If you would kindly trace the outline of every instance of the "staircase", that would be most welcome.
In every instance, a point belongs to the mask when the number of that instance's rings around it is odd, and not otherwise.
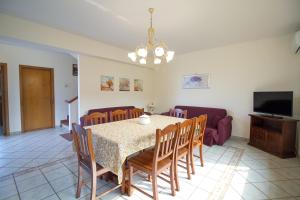
[[[67,115],[67,119],[64,119],[60,121],[60,127],[63,127],[67,129],[68,131],[69,121],[69,115]]]

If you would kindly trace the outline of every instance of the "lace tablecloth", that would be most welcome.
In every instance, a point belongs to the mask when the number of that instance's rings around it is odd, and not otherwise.
[[[96,162],[105,168],[109,168],[112,172],[118,176],[119,183],[121,183],[122,177],[122,166],[124,162],[128,156],[147,148],[153,146],[155,143],[155,134],[157,128],[161,129],[165,128],[168,124],[173,124],[184,121],[184,119],[160,115],[150,115],[151,123],[147,125],[142,125],[138,123],[139,119],[138,118],[114,122],[90,126],[84,127],[92,129],[93,138],[93,142]]]

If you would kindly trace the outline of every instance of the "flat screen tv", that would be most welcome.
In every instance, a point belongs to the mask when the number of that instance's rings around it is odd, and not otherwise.
[[[291,91],[281,91],[279,92],[254,92],[253,99],[254,106],[253,108],[254,112],[264,113],[269,114],[275,115],[292,116],[293,114],[293,92]]]

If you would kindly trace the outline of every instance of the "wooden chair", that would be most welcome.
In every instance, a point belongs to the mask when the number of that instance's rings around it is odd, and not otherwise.
[[[84,126],[100,124],[109,122],[108,121],[108,116],[107,112],[103,113],[98,112],[94,112],[89,115],[85,115],[84,118]]]
[[[191,141],[193,137],[194,129],[195,118],[191,119],[190,119],[183,121],[185,122],[180,123],[178,141],[175,163],[175,176],[176,190],[179,191],[180,187],[179,188],[178,175],[178,166],[185,168],[187,171],[187,175],[188,179],[191,179],[190,166],[190,162],[192,154],[190,152]],[[187,165],[185,166],[178,164],[178,161]],[[182,158],[185,157],[186,162],[181,161],[180,159]]]
[[[169,115],[175,117],[181,118],[185,118],[186,120],[187,116],[187,110],[177,109],[170,109],[169,111]]]
[[[128,114],[127,110],[114,110],[116,111],[111,111],[110,114],[110,120],[111,122],[124,120],[127,119],[128,119]]]
[[[199,152],[201,164],[202,168],[204,166],[203,159],[203,155],[202,150],[203,146],[203,142],[205,131],[207,120],[207,115],[201,115],[195,119],[194,134],[193,133],[192,144],[190,150],[191,158],[192,174],[195,174],[195,169],[193,153],[194,148],[199,147]]]
[[[136,108],[129,110],[129,114],[130,118],[137,118],[142,115],[144,114],[144,108],[140,109],[139,108]]]
[[[172,195],[175,196],[174,173],[174,162],[177,143],[178,137],[179,124],[174,125],[170,125],[162,130],[158,129],[156,131],[156,141],[154,149],[146,150],[135,156],[128,159],[129,174],[128,193],[130,197],[132,193],[132,187],[136,189],[149,197],[155,199],[153,200],[158,200],[157,177],[158,177],[167,182],[170,183],[171,187]],[[133,170],[137,170],[135,169],[142,171],[146,173],[152,177],[152,184],[153,196],[145,192],[141,189],[133,185],[132,180]],[[161,176],[159,176],[162,172],[169,168],[169,174],[170,179],[169,180]]]
[[[91,182],[91,194],[90,199],[93,200],[110,192],[119,187],[121,186],[119,185],[117,186],[100,194],[100,196],[96,197],[96,189],[97,177],[101,176],[110,171],[109,169],[103,167],[96,163],[95,158],[92,141],[92,136],[91,129],[86,130],[79,125],[77,124],[73,124],[72,126],[73,132],[73,136],[77,154],[78,160],[78,182],[77,187],[76,198],[80,198],[81,188],[83,184],[84,184],[82,176],[83,176],[83,169],[85,169],[91,176],[92,177]]]

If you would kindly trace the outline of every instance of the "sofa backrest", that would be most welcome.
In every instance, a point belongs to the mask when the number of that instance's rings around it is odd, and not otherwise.
[[[88,114],[88,115],[93,113],[95,112],[99,112],[103,113],[107,112],[108,114],[108,120],[110,123],[110,113],[111,111],[120,110],[118,109],[123,110],[129,110],[135,108],[134,106],[122,106],[118,107],[109,107],[103,108],[93,109],[89,110],[87,114]],[[83,117],[84,117],[83,115],[80,119],[81,126],[83,123]]]
[[[120,110],[118,109],[123,110],[127,110],[135,108],[134,106],[121,106],[119,107],[108,107],[104,108],[92,109],[88,111],[88,115],[89,114],[96,112],[108,112],[108,115],[111,111]]]
[[[218,121],[222,119],[227,116],[227,113],[225,109],[215,108],[202,107],[188,106],[181,106],[179,105],[174,107],[179,109],[186,110],[187,110],[187,118],[189,119],[194,117],[198,117],[198,116],[203,114],[207,114],[208,117],[207,122],[207,127],[214,128],[218,127],[217,126]]]

